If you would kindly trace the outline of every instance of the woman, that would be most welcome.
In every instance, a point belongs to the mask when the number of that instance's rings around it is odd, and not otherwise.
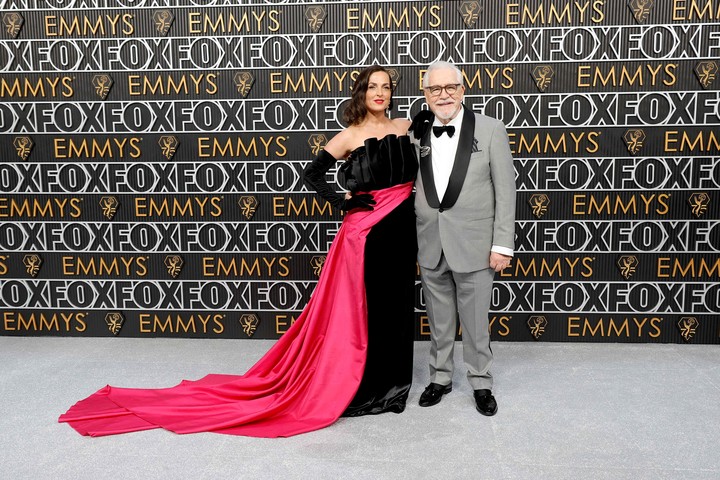
[[[364,374],[359,390],[343,415],[352,416],[390,411],[403,412],[411,382],[414,330],[414,286],[416,254],[415,216],[410,190],[417,171],[417,162],[414,151],[406,135],[410,122],[404,119],[389,119],[386,115],[392,104],[392,83],[388,72],[379,66],[372,66],[359,73],[353,88],[350,103],[343,118],[350,126],[332,138],[318,156],[304,171],[306,182],[335,207],[349,212],[345,222],[360,211],[387,207],[376,203],[379,189],[395,188],[405,200],[383,215],[367,234],[364,253],[364,286],[366,290],[368,342]],[[342,196],[336,193],[324,179],[326,172],[339,158],[348,158],[339,170],[351,191]],[[363,251],[355,252],[362,259]]]
[[[344,221],[327,255],[320,278],[308,304],[292,326],[245,375],[208,375],[197,381],[184,381],[175,387],[163,389],[126,389],[107,386],[71,407],[58,421],[67,422],[82,435],[99,436],[158,428],[181,433],[208,432],[263,437],[286,437],[322,428],[335,422],[342,414],[349,416],[403,411],[412,376],[414,283],[417,246],[411,192],[418,164],[405,133],[410,122],[385,117],[391,102],[392,86],[388,72],[375,65],[359,73],[346,114],[349,127],[336,135],[306,169],[306,181],[333,205],[346,211]],[[351,192],[339,196],[323,179],[335,159],[348,157],[342,169]]]

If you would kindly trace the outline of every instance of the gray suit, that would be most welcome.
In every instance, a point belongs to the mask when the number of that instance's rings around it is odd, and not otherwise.
[[[420,165],[416,186],[415,209],[417,218],[418,256],[431,332],[430,382],[448,386],[452,381],[455,334],[458,313],[462,329],[464,361],[468,369],[468,380],[474,390],[492,388],[492,377],[489,371],[492,361],[488,314],[495,271],[488,265],[492,245],[514,249],[515,187],[513,160],[506,131],[502,122],[483,115],[474,114],[464,106],[464,113],[457,151],[448,186],[443,198],[439,199],[435,188],[431,158],[433,154],[430,145],[431,128],[421,139],[415,139]]]

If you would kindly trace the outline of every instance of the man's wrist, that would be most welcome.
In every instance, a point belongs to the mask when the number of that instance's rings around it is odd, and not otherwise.
[[[511,257],[515,256],[514,255],[514,253],[512,249],[506,247],[495,245],[491,246],[491,251],[503,255]]]

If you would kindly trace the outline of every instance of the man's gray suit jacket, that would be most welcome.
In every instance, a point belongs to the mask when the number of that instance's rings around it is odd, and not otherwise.
[[[434,183],[430,142],[432,129],[428,127],[422,139],[413,139],[417,150],[420,166],[416,184],[415,210],[417,218],[418,250],[418,262],[423,267],[432,269],[437,266],[443,252],[451,269],[457,272],[470,272],[489,268],[489,256],[493,244],[514,250],[516,193],[513,160],[505,127],[502,122],[487,116],[473,113],[464,106],[465,111],[455,160],[446,192],[442,200],[438,198]]]

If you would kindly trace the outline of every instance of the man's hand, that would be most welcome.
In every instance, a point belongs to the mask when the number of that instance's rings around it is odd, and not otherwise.
[[[500,272],[504,269],[510,266],[510,263],[513,257],[508,256],[500,254],[496,252],[491,251],[489,260],[490,268],[494,269],[495,272]]]

